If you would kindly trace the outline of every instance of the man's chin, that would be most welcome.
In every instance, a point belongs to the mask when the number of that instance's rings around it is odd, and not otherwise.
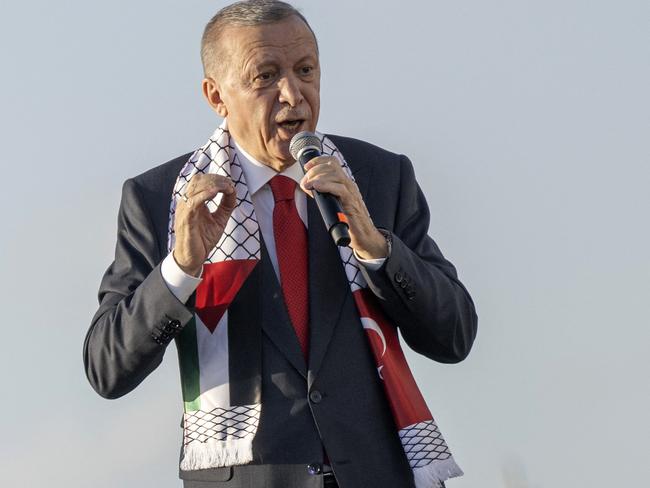
[[[289,161],[293,162],[294,160],[289,150],[291,139],[293,136],[289,137],[284,137],[278,138],[274,141],[273,148],[273,155],[277,158],[281,159],[285,161]]]
[[[289,141],[284,141],[276,141],[268,148],[269,150],[265,159],[265,164],[280,172],[292,165],[295,161],[289,151]]]

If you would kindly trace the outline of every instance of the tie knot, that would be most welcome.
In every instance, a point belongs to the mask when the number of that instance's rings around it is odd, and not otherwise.
[[[297,183],[291,178],[281,175],[275,175],[269,182],[274,197],[275,203],[281,201],[290,200],[294,200],[295,194],[295,190]]]

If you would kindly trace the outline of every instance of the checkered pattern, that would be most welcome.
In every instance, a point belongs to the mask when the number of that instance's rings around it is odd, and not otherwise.
[[[210,440],[224,441],[228,439],[252,436],[256,433],[259,423],[261,404],[236,406],[229,409],[217,408],[207,412],[201,410],[184,414],[184,445],[186,446],[194,442],[204,443]]]
[[[361,273],[358,262],[354,256],[352,250],[348,247],[338,247],[347,278],[353,292],[367,287],[367,284]],[[340,162],[342,167],[349,177],[354,181],[352,173],[348,164],[343,156],[331,140],[324,135],[318,133],[322,147],[322,154],[336,157]]]
[[[237,205],[228,222],[220,240],[209,255],[205,263],[213,263],[228,260],[245,260],[252,259],[259,260],[261,247],[259,233],[259,226],[255,216],[254,209],[238,156],[231,159],[234,149],[230,142],[230,136],[226,127],[222,125],[205,145],[196,151],[182,169],[175,185],[170,210],[170,216],[168,234],[168,251],[173,250],[175,241],[174,224],[174,217],[177,204],[182,198],[192,177],[198,173],[209,174],[218,174],[229,177],[235,185],[237,197]],[[216,211],[222,195],[218,195],[206,204],[211,212]]]
[[[399,435],[408,460],[412,468],[416,468],[425,466],[436,460],[445,460],[451,457],[451,453],[444,440],[436,424],[432,421],[426,421],[408,427],[399,431]]]

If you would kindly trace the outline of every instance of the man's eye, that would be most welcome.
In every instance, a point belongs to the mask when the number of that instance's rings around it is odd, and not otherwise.
[[[310,74],[312,73],[314,68],[310,66],[305,66],[301,68],[300,69],[301,74],[306,75]]]
[[[256,80],[261,82],[270,81],[273,77],[273,73],[269,72],[264,72],[266,73],[262,73],[256,76]]]

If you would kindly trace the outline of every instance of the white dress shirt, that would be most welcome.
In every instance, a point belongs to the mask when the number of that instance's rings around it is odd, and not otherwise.
[[[275,201],[269,183],[270,179],[279,174],[288,177],[297,182],[295,193],[295,202],[298,213],[305,226],[308,227],[307,208],[307,194],[301,189],[299,184],[304,174],[300,165],[295,163],[279,173],[270,167],[256,160],[246,152],[235,142],[235,153],[239,159],[245,180],[249,190],[260,230],[276,275],[280,282],[280,276],[273,227],[273,212]],[[186,302],[201,282],[201,276],[195,277],[185,273],[178,265],[170,252],[161,265],[161,272],[163,279],[170,290],[182,303]],[[386,258],[363,260],[355,254],[356,259],[365,267],[372,270],[379,269],[383,264]]]

